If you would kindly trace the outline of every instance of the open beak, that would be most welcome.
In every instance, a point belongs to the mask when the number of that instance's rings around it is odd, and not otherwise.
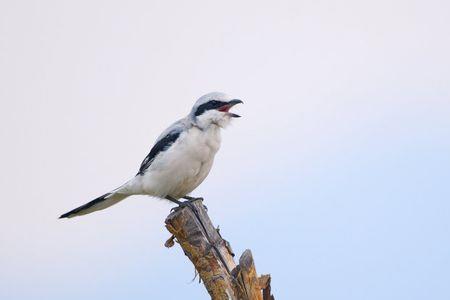
[[[220,107],[219,111],[226,112],[231,117],[236,118],[241,117],[241,116],[234,113],[229,112],[230,109],[237,104],[240,104],[244,102],[238,99],[233,99],[226,104],[221,107]]]

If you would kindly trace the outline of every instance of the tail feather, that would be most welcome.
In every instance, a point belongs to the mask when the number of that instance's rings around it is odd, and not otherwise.
[[[66,213],[60,216],[59,218],[71,218],[77,216],[88,214],[92,212],[104,209],[113,205],[119,202],[129,196],[129,195],[111,192],[103,195],[85,204]]]

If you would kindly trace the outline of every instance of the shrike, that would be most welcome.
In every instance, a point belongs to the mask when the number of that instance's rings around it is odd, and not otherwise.
[[[132,195],[148,195],[168,200],[180,205],[185,205],[196,199],[188,195],[201,184],[210,172],[215,155],[220,148],[221,138],[220,131],[229,124],[232,118],[241,117],[229,111],[231,107],[242,102],[223,93],[214,92],[205,95],[198,99],[188,116],[174,123],[161,134],[141,165],[137,174],[130,180],[121,186],[91,201],[60,216],[60,218],[71,218],[107,208],[119,202]],[[178,200],[182,198],[187,199],[184,203]]]

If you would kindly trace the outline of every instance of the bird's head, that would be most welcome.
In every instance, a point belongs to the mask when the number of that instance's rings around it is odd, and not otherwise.
[[[232,118],[236,118],[241,117],[236,114],[229,111],[235,104],[243,103],[241,100],[233,98],[224,93],[217,92],[213,92],[200,97],[194,105],[190,114],[191,120],[198,126],[202,128],[210,127],[208,126],[212,125],[216,125],[222,128],[229,124]]]

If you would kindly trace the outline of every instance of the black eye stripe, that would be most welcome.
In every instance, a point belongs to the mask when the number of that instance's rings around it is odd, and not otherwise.
[[[215,100],[211,100],[203,104],[198,107],[195,113],[195,116],[198,116],[204,113],[205,111],[213,109],[216,109],[226,104],[227,104],[227,102]]]

